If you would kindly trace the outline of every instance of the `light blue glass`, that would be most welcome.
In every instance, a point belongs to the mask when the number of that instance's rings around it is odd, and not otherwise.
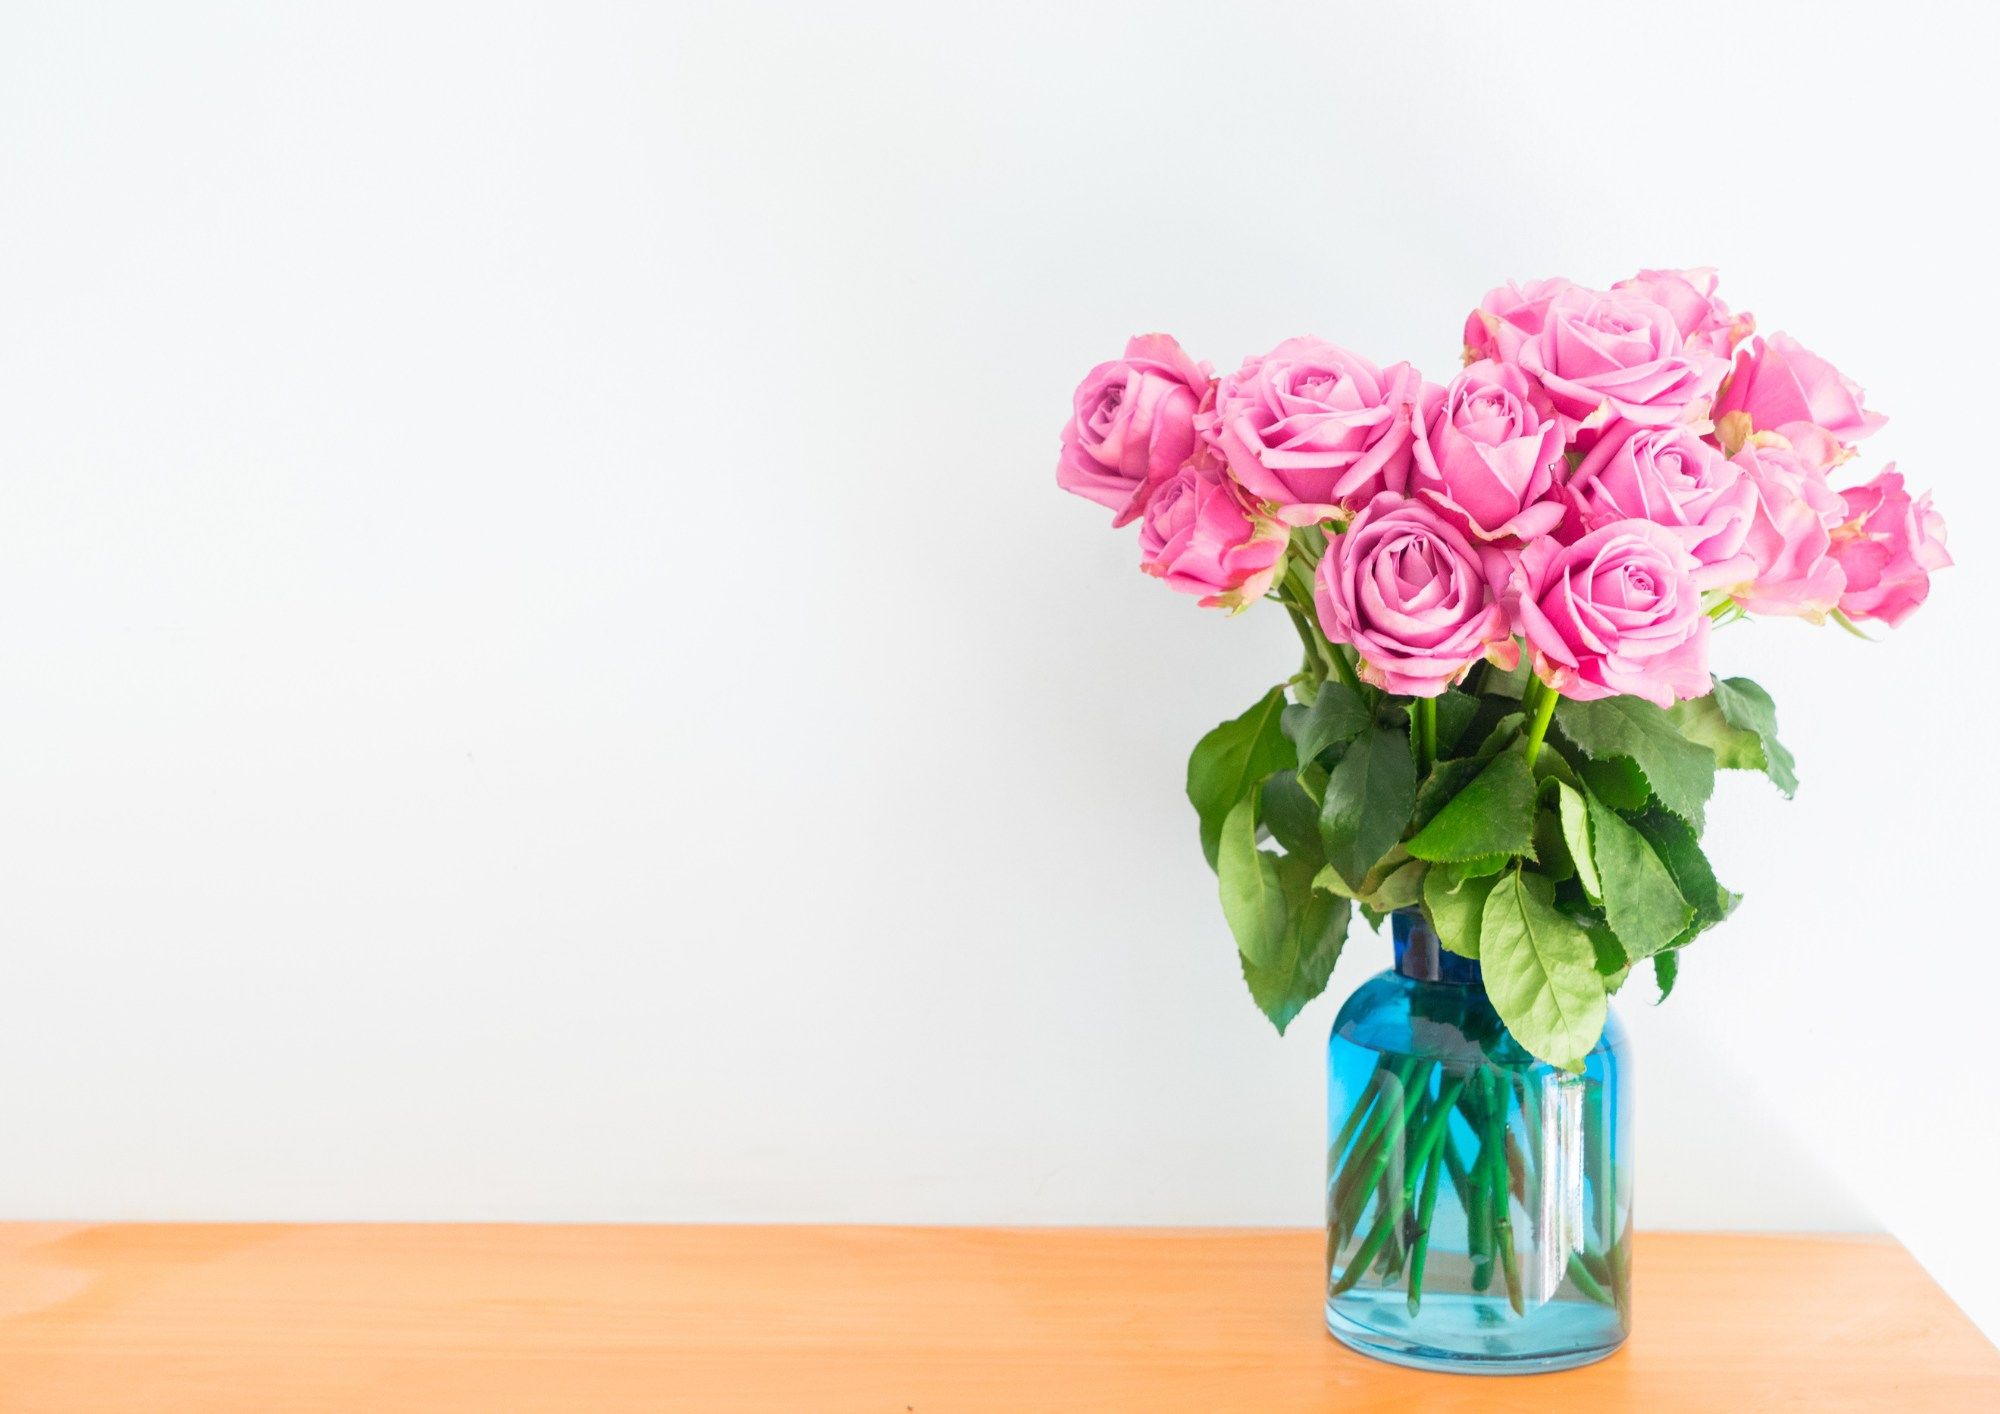
[[[1477,964],[1443,951],[1420,914],[1393,916],[1396,967],[1369,980],[1342,1006],[1329,1041],[1329,1138],[1326,1322],[1333,1335],[1357,1351],[1401,1365],[1464,1373],[1529,1373],[1579,1366],[1612,1354],[1629,1334],[1631,1276],[1628,1051],[1623,1028],[1612,1016],[1579,1075],[1537,1061],[1505,1030],[1483,989]]]

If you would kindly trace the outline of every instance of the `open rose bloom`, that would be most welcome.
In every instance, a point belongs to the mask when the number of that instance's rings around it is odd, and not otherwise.
[[[1407,482],[1411,458],[1411,421],[1422,378],[1406,363],[1383,369],[1358,355],[1316,339],[1293,338],[1220,380],[1212,409],[1198,420],[1204,436],[1222,452],[1236,481],[1289,525],[1309,525],[1366,502],[1383,489],[1401,491]]]
[[[1297,1008],[1290,989],[1323,974],[1299,953],[1332,897],[1380,912],[1420,909],[1448,950],[1473,952],[1478,898],[1504,885],[1516,915],[1583,932],[1577,951],[1609,993],[1639,961],[1666,959],[1724,914],[1731,899],[1688,861],[1715,768],[1762,769],[1788,791],[1793,777],[1769,696],[1748,679],[1715,677],[1710,652],[1721,633],[1760,616],[1885,629],[1908,622],[1950,561],[1942,515],[1891,466],[1866,479],[1849,470],[1885,425],[1857,383],[1824,355],[1728,303],[1709,268],[1646,268],[1599,289],[1556,276],[1513,282],[1487,292],[1459,330],[1463,365],[1438,379],[1315,336],[1290,337],[1217,377],[1167,335],[1142,335],[1082,380],[1060,439],[1058,483],[1138,525],[1139,569],[1209,608],[1278,604],[1302,643],[1301,666],[1260,705],[1198,746],[1188,782],[1255,998],[1281,1026]],[[1504,1021],[1537,1054],[1568,1065],[1581,1038],[1558,1025],[1592,986],[1571,977],[1561,998],[1524,995]]]

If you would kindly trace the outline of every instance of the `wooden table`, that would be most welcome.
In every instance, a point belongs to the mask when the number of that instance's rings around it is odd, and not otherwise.
[[[1898,1245],[1869,1238],[1641,1234],[1637,1253],[1636,1333],[1623,1352],[1583,1371],[1510,1379],[1423,1375],[1352,1355],[1323,1333],[1318,1306],[1320,1239],[1313,1232],[733,1227],[0,1224],[0,1410],[258,1410],[854,1410],[887,1411],[1511,1409],[1805,1409],[2000,1410],[2000,1357]]]

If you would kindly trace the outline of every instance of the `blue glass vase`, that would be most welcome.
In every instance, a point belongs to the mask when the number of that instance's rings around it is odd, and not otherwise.
[[[1629,1333],[1631,1265],[1630,1099],[1624,1088],[1628,1045],[1614,1016],[1577,1075],[1536,1060],[1505,1030],[1486,993],[1477,963],[1444,951],[1420,913],[1393,915],[1395,967],[1369,980],[1342,1006],[1329,1042],[1326,1324],[1333,1335],[1361,1353],[1416,1368],[1467,1373],[1532,1373],[1582,1365],[1613,1353]]]

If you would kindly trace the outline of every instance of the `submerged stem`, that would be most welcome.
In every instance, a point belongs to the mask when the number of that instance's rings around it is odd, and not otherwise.
[[[1448,1144],[1448,1139],[1433,1147],[1426,1164],[1419,1204],[1416,1230],[1409,1261],[1407,1309],[1412,1316],[1417,1315],[1421,1307],[1422,1287],[1432,1223],[1439,1189],[1443,1180],[1442,1163]]]
[[[1504,1276],[1510,1306],[1517,1315],[1525,1314],[1525,1303],[1512,1231],[1510,1181],[1506,1150],[1508,1137],[1507,1112],[1511,1089],[1504,1076],[1495,1070],[1483,1078],[1487,1098],[1486,1115],[1494,1238]]]
[[[1567,1272],[1570,1279],[1587,1299],[1609,1307],[1614,1304],[1613,1298],[1591,1272],[1580,1254],[1572,1253],[1568,1259]]]

